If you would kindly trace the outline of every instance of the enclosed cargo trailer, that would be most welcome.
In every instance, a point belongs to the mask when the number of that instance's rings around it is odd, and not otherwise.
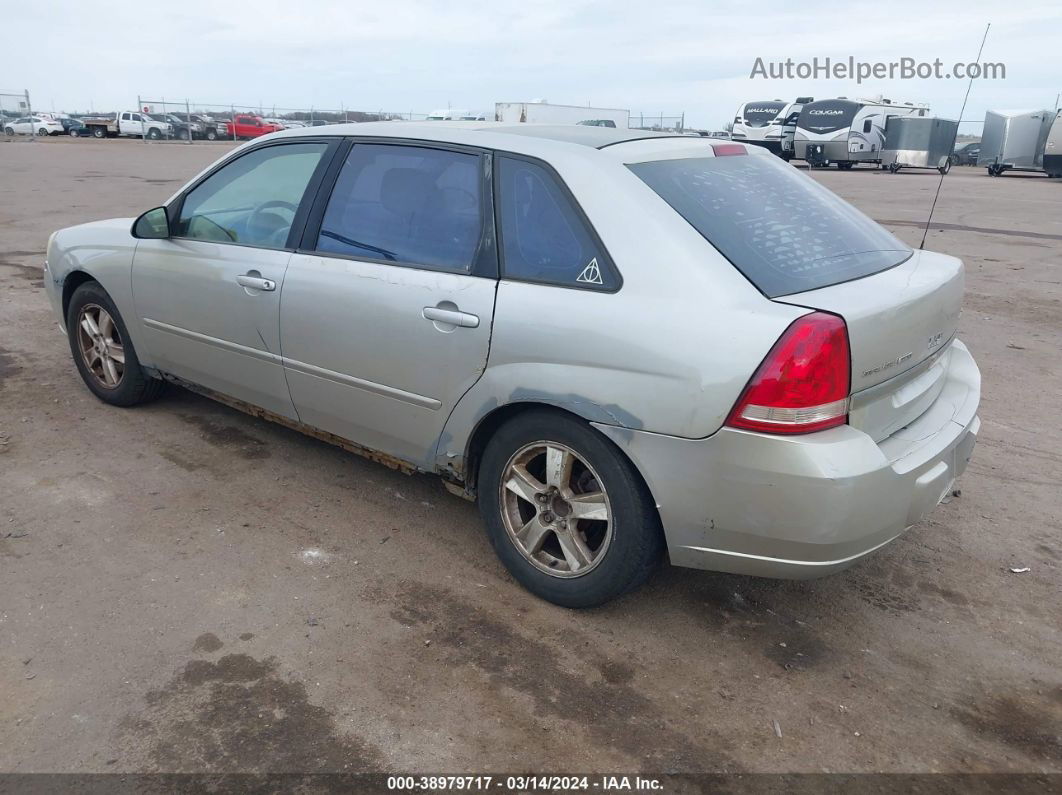
[[[951,155],[959,124],[956,120],[931,117],[894,117],[887,120],[884,147],[881,154],[881,163],[894,173],[905,167],[938,169],[941,174],[946,174],[951,168]]]
[[[1047,137],[1043,154],[1043,167],[1050,177],[1062,177],[1062,112],[1057,112]]]
[[[629,128],[630,111],[626,109],[616,109],[581,106],[559,105],[542,102],[500,102],[495,105],[495,121],[514,123],[565,124],[580,124],[592,126],[605,126],[623,129]]]
[[[990,176],[999,176],[1008,170],[1031,171],[1043,171],[1043,157],[1048,135],[1057,114],[1054,110],[1003,110],[986,112],[978,165],[985,166]]]

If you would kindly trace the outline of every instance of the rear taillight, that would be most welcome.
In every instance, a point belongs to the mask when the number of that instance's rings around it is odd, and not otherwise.
[[[731,427],[777,434],[797,434],[820,430],[844,424],[848,415],[850,379],[850,355],[847,328],[842,318],[822,312],[815,312],[799,318],[788,327],[760,365],[728,417],[726,424]]]

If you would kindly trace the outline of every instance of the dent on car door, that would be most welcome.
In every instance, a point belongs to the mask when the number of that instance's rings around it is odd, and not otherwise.
[[[316,141],[285,143],[255,148],[231,160],[193,187],[172,208],[170,239],[139,241],[134,259],[133,288],[136,311],[141,321],[150,358],[159,369],[211,389],[295,419],[280,359],[279,304],[284,273],[314,190],[335,144]]]
[[[496,267],[487,156],[475,152],[401,144],[355,143],[345,158],[330,196],[321,196],[308,225],[303,250],[292,256],[284,286],[281,321],[284,361],[293,401],[302,421],[384,453],[417,464],[430,465],[444,424],[456,402],[482,374],[487,359],[496,288]]]

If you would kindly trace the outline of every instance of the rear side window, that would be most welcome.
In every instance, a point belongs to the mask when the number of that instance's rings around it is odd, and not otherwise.
[[[496,200],[499,219],[504,278],[545,283],[570,287],[609,290],[618,288],[618,279],[610,262],[568,194],[549,170],[532,162],[506,157],[497,159],[498,185]]]
[[[467,273],[471,270],[481,238],[482,208],[480,159],[478,155],[412,146],[365,144],[354,144],[341,171],[325,211],[316,247],[318,251]]]
[[[778,158],[762,155],[680,159],[633,164],[628,167],[698,231],[763,293],[771,298],[811,290],[873,274],[900,264],[912,254],[910,249],[886,230],[825,188]]]

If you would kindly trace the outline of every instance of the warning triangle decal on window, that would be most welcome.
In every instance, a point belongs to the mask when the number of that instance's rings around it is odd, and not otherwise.
[[[579,275],[576,281],[582,283],[602,285],[603,281],[596,257],[594,257]]]

